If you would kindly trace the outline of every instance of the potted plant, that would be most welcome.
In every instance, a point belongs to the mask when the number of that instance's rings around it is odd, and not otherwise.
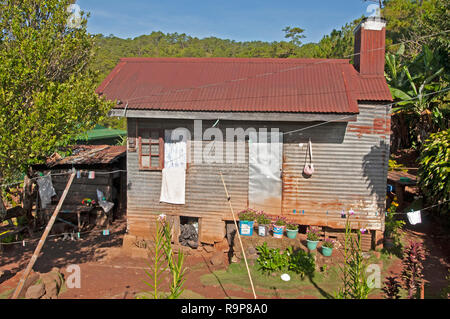
[[[297,224],[289,223],[286,225],[286,229],[287,237],[291,239],[296,239],[298,232],[298,226]]]
[[[273,225],[273,237],[276,238],[282,238],[287,224],[286,218],[278,216],[277,216],[275,221]]]
[[[258,213],[257,212],[256,220],[258,224],[258,232],[259,236],[264,237],[266,237],[268,233],[269,229],[269,225],[271,224],[271,219],[262,211]]]
[[[332,255],[332,253],[334,246],[335,242],[329,238],[326,238],[322,245],[322,253],[323,255],[328,257]]]
[[[238,216],[239,216],[239,232],[241,236],[252,236],[253,234],[254,222],[256,219],[256,213],[254,210],[250,209],[246,209],[246,210],[241,211]]]
[[[320,236],[319,231],[320,231],[319,228],[312,226],[307,228],[307,246],[309,250],[315,250],[319,241]]]

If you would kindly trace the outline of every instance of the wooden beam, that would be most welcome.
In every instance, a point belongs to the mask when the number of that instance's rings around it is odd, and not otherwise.
[[[76,174],[72,173],[62,196],[48,224],[40,240],[22,277],[20,280],[18,285],[11,299],[17,299],[21,292],[24,286],[25,282],[31,271],[47,238],[55,221],[65,199]]]
[[[171,111],[145,110],[127,110],[126,118],[144,118],[167,119],[180,119],[203,120],[230,120],[253,121],[272,121],[305,122],[320,122],[324,121],[345,122],[355,122],[357,119],[357,114],[330,114],[308,113],[267,112],[205,112]],[[122,109],[114,109],[110,111],[109,116],[123,117],[124,115]]]

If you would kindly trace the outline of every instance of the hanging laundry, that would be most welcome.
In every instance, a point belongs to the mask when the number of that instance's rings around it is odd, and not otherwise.
[[[407,216],[410,223],[412,225],[420,224],[422,222],[421,217],[421,212],[419,211],[415,211],[407,213]]]
[[[57,195],[54,188],[52,184],[52,180],[50,174],[47,174],[49,175],[38,177],[37,182],[39,189],[39,194],[41,202],[41,208],[44,209],[48,206],[47,205],[51,203],[51,201],[52,197]]]
[[[179,205],[185,205],[185,187],[186,177],[187,155],[187,143],[181,139],[174,140],[172,136],[172,130],[165,130],[164,157],[164,168],[162,171],[162,178],[160,202]]]

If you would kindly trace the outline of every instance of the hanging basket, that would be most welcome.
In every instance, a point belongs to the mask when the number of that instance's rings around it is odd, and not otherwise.
[[[303,170],[304,175],[308,176],[309,177],[313,175],[314,173],[314,169],[312,151],[312,146],[311,139],[309,140],[308,149],[310,160],[310,162],[305,164],[304,171]]]

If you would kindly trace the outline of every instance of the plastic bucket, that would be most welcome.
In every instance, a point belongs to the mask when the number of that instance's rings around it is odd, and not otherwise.
[[[273,228],[273,237],[276,238],[283,238],[283,237],[285,226],[278,226],[274,225]]]
[[[287,234],[287,237],[291,239],[295,239],[296,238],[298,233],[298,229],[294,230],[290,230],[288,229],[286,230]]]
[[[267,225],[258,225],[258,235],[262,237],[266,237],[268,234],[269,230],[269,226]]]
[[[239,232],[241,236],[251,236],[253,235],[254,221],[239,221]]]
[[[323,255],[328,257],[332,255],[333,248],[326,247],[322,246],[322,253]]]
[[[320,241],[313,241],[307,240],[307,246],[309,250],[314,250],[316,249],[319,242]]]

